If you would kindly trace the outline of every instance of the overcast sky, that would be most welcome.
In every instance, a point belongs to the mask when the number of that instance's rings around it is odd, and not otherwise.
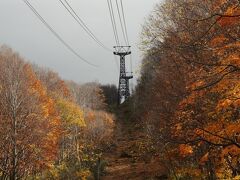
[[[41,66],[47,67],[59,73],[62,78],[82,83],[91,81],[95,81],[106,84],[111,83],[118,84],[119,73],[112,53],[105,50],[91,39],[87,35],[68,13],[60,3],[59,0],[29,0],[42,16],[65,41],[73,47],[82,57],[95,64],[100,65],[96,68],[88,65],[80,60],[60,43],[43,24],[39,21],[22,0],[0,0],[0,44],[6,44],[21,54],[24,58]],[[78,14],[100,41],[110,48],[115,45],[113,33],[107,4],[107,0],[68,0]],[[139,36],[141,30],[141,26],[144,22],[144,20],[152,10],[154,5],[161,0],[123,0],[130,44],[132,45],[133,71],[136,72],[139,70],[139,64],[141,60],[141,52],[137,49],[140,41]],[[118,26],[120,39],[124,39],[120,35],[120,26]],[[115,0],[111,0],[115,6]],[[129,66],[129,59],[127,58],[127,63]],[[135,72],[135,79],[137,75]]]

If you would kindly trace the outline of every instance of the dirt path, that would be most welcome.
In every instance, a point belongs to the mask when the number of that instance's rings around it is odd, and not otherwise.
[[[140,138],[143,138],[143,134],[139,133],[139,131],[135,128],[130,125],[126,125],[123,123],[119,122],[115,131],[114,143],[110,149],[104,154],[104,159],[107,163],[106,171],[105,176],[100,179],[106,180],[110,180],[112,179],[117,180],[134,179],[138,180],[155,179],[167,179],[163,172],[166,172],[162,165],[153,158],[150,160],[144,160],[144,158],[140,157],[137,152],[136,143]]]

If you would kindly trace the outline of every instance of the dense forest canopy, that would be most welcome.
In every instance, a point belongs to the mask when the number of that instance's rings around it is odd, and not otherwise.
[[[201,177],[211,179],[221,178],[219,179],[232,178],[240,174],[240,79],[240,6],[239,1],[235,0],[168,0],[161,4],[157,5],[143,27],[141,48],[145,54],[140,80],[133,97],[134,109],[133,117],[141,120],[149,139],[145,141],[153,141],[156,151],[172,176],[176,178],[185,177]]]

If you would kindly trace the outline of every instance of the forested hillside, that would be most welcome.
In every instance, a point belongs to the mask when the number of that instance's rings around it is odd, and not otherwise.
[[[72,82],[67,82],[61,79],[58,74],[50,70],[29,64],[18,54],[13,51],[8,47],[2,46],[0,50],[0,179],[77,179],[96,178],[100,176],[99,164],[101,161],[102,151],[108,146],[111,141],[114,125],[114,116],[106,112],[105,98],[99,84],[95,83],[90,83],[82,85]]]
[[[238,0],[215,0],[211,1],[187,0],[167,0],[156,7],[144,25],[142,33],[142,42],[141,47],[145,54],[142,64],[141,76],[134,95],[131,100],[132,113],[131,118],[141,124],[147,136],[143,142],[146,146],[145,151],[151,145],[150,153],[154,152],[154,157],[159,159],[168,170],[170,179],[201,179],[226,179],[239,178],[240,172],[240,57],[240,5]]]
[[[127,76],[124,57],[131,54],[130,50],[120,51],[114,54],[122,54],[121,58],[120,81],[124,81],[121,92],[113,85],[104,85],[94,82],[83,84],[64,80],[56,73],[51,70],[28,62],[16,52],[7,46],[0,46],[0,180],[35,179],[65,180],[86,179],[112,179],[117,180],[134,179],[138,180],[153,179],[172,179],[176,180],[195,179],[205,179],[209,180],[222,179],[240,179],[240,0],[163,0],[156,5],[142,27],[140,48],[144,55],[142,60],[140,76],[130,98],[126,94],[126,87],[133,76]],[[108,0],[109,9],[116,40],[116,23],[114,28],[114,15]],[[124,103],[117,105],[117,100],[121,95],[125,95]],[[121,23],[124,37],[124,21]],[[33,10],[31,4],[25,0],[28,6]],[[118,8],[119,17],[121,22],[121,14]],[[58,38],[63,43],[64,41],[55,33]],[[70,46],[64,44],[73,51]]]

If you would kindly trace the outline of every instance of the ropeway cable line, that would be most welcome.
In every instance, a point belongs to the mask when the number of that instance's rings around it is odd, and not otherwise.
[[[112,4],[111,0],[107,0],[109,12],[112,25],[114,36],[116,43],[119,47],[120,44],[118,35],[118,31],[117,30],[115,18]]]
[[[63,0],[59,0],[59,1],[62,5],[67,11],[74,19],[82,28],[95,42],[103,48],[108,51],[112,51],[112,50],[105,46],[94,34],[88,27],[86,24],[80,17],[72,7],[68,1],[66,0],[64,0],[64,3]]]
[[[122,0],[120,0],[122,12],[123,19],[125,30],[126,37],[127,39],[127,43],[129,47],[129,41],[127,29],[125,17],[124,9]]]
[[[121,9],[121,13],[120,13],[118,0],[114,0],[116,1],[116,4],[119,17],[119,19],[123,35],[124,39],[125,42],[128,47],[129,45],[129,41],[127,29],[125,17],[124,9],[122,0],[119,0],[120,1]],[[130,73],[132,73],[133,72],[132,67],[132,54],[130,54]]]
[[[23,1],[30,9],[41,22],[46,26],[59,41],[70,51],[82,61],[94,67],[98,67],[98,66],[90,62],[84,58],[73,49],[69,44],[65,42],[57,32],[52,28],[38,12],[31,4],[28,0],[23,0]]]
[[[123,35],[124,40],[127,46],[128,44],[126,34],[124,29],[121,15],[119,8],[118,0],[115,0],[118,14],[119,19],[121,27],[121,28]]]
[[[121,2],[121,6],[122,14],[120,13],[119,2],[118,0],[115,0],[116,4],[116,7],[119,19],[124,40],[126,44],[125,46],[119,44],[119,40],[118,35],[116,20],[114,15],[114,11],[113,7],[112,2],[111,0],[107,0],[109,11],[111,21],[113,30],[114,37],[116,41],[117,46],[114,46],[115,51],[112,53],[116,56],[120,56],[120,64],[119,73],[120,73],[119,77],[118,94],[118,103],[119,105],[125,101],[130,97],[130,90],[129,85],[130,85],[129,81],[133,78],[132,71],[132,57],[130,57],[130,66],[131,70],[129,75],[127,71],[126,70],[126,63],[125,58],[127,55],[131,55],[131,49],[130,51],[131,46],[129,46],[129,42],[128,38],[127,29],[122,0]]]

